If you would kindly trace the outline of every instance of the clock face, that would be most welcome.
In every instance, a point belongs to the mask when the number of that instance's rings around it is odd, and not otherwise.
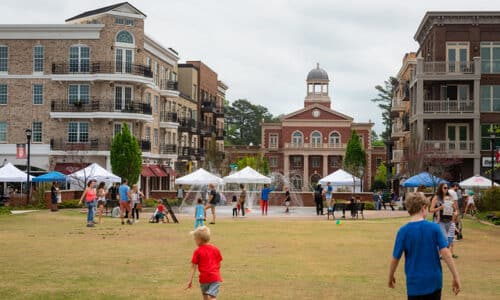
[[[316,118],[318,118],[320,115],[320,111],[317,109],[316,109],[312,111],[312,116]]]

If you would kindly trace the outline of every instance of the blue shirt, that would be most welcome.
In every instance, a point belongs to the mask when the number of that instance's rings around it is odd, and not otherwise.
[[[120,201],[127,202],[130,200],[128,196],[128,192],[130,191],[130,187],[124,184],[121,184],[119,188],[119,193]]]
[[[330,198],[332,197],[333,187],[331,186],[327,186],[326,192],[325,194],[326,198]]]
[[[404,252],[405,256],[405,267],[407,291],[408,296],[416,296],[430,294],[442,288],[442,269],[438,251],[447,247],[447,242],[439,226],[426,220],[411,222],[400,228],[397,234],[393,252],[393,257],[399,260]]]
[[[264,188],[261,192],[261,199],[264,201],[268,201],[269,199],[269,194],[275,189],[273,188]]]
[[[195,218],[199,220],[199,219],[203,219],[205,218],[204,213],[204,209],[203,205],[199,204],[197,206],[196,204],[195,211]]]

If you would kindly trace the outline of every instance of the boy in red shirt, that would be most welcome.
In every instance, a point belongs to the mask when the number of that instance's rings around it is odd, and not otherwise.
[[[215,300],[219,292],[220,283],[222,279],[220,275],[220,263],[222,260],[221,254],[218,248],[211,244],[209,244],[210,238],[210,231],[208,227],[204,226],[200,226],[196,230],[192,232],[195,242],[199,247],[194,251],[191,262],[192,262],[192,269],[190,279],[187,288],[191,288],[193,279],[197,265],[200,274],[199,277],[199,282],[203,297],[206,300],[211,299]]]

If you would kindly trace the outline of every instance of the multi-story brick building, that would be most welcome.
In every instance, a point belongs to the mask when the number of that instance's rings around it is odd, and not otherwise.
[[[194,134],[187,137],[183,129],[187,120],[197,120],[199,108],[198,98],[180,94],[178,84],[178,54],[175,50],[162,46],[143,31],[146,15],[128,3],[124,2],[80,14],[66,20],[66,24],[46,25],[0,25],[0,156],[19,165],[24,165],[26,160],[15,160],[15,146],[26,142],[25,129],[32,128],[32,165],[43,170],[59,170],[67,172],[91,162],[96,162],[110,170],[110,146],[113,135],[127,123],[133,135],[137,137],[143,152],[143,169],[141,182],[146,191],[168,189],[173,181],[175,172],[173,167],[196,163],[202,156],[184,156],[183,147],[189,144],[194,150],[199,148],[198,128],[190,129]],[[215,79],[213,95],[217,94],[217,79]]]
[[[414,37],[419,44],[416,60],[409,82],[410,114],[410,127],[412,142],[418,149],[413,153],[425,153],[424,160],[439,159],[455,159],[456,163],[448,168],[449,179],[457,181],[476,174],[484,174],[488,168],[485,162],[489,159],[490,151],[489,129],[500,124],[500,12],[472,12],[427,12],[420,24]],[[500,146],[500,139],[496,139],[496,147]]]
[[[283,173],[297,189],[308,191],[311,184],[316,182],[323,177],[342,167],[347,143],[351,135],[351,131],[355,130],[361,137],[363,146],[367,154],[367,167],[364,176],[364,187],[368,189],[372,173],[370,133],[374,123],[354,123],[353,118],[332,109],[329,91],[329,78],[327,72],[318,66],[308,73],[306,83],[306,95],[303,109],[291,113],[283,117],[279,123],[262,123],[262,141],[261,145],[264,155],[268,159],[271,171]]]

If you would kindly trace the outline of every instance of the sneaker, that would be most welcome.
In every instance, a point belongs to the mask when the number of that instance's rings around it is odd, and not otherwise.
[[[134,223],[130,220],[127,220],[127,224],[131,225]]]
[[[122,220],[121,223],[123,225],[126,223]]]
[[[452,258],[453,258],[457,259],[458,257],[458,255],[454,254],[453,253]]]
[[[88,222],[87,227],[94,227],[94,224],[90,223],[89,224]]]
[[[139,223],[139,220],[135,220],[134,223]]]

